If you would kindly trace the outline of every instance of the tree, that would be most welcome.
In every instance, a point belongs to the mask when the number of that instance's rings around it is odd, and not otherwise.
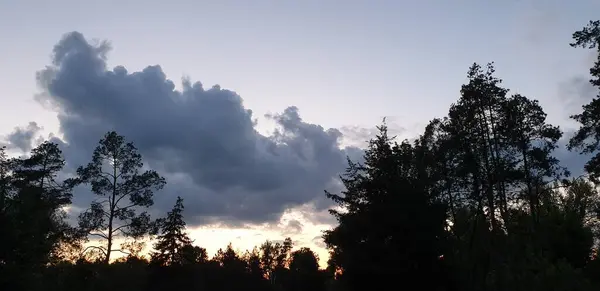
[[[3,235],[3,238],[0,242],[0,268],[7,264],[12,244],[14,239],[12,223],[10,222],[11,218],[9,211],[13,182],[12,184],[11,165],[5,151],[6,147],[2,146],[0,149],[0,231]]]
[[[41,232],[37,239],[45,241],[46,247],[40,254],[49,252],[49,256],[62,243],[69,243],[77,238],[72,227],[65,222],[66,214],[63,208],[71,203],[72,193],[72,187],[66,183],[57,180],[57,175],[63,168],[65,164],[62,153],[57,144],[49,142],[44,142],[31,151],[30,157],[23,159],[13,159],[13,182],[16,189],[18,189],[15,202],[21,207],[20,213],[26,216],[22,218],[25,223],[35,217],[37,224],[29,223],[20,230],[24,230],[34,226],[45,227],[34,231],[34,233]],[[33,238],[37,236],[29,233],[28,237]]]
[[[208,257],[206,249],[201,247],[190,245],[192,244],[188,244],[182,246],[179,252],[179,256],[182,264],[190,265],[197,264],[205,263],[208,261]]]
[[[289,280],[286,283],[286,290],[292,291],[293,290],[326,290],[326,273],[319,270],[318,257],[313,251],[308,248],[302,248],[291,253],[289,266],[290,276]]]
[[[8,157],[6,154],[6,146],[0,146],[0,210],[2,214],[5,209],[6,203],[9,198],[9,194],[11,186],[11,178],[10,171],[11,171]]]
[[[508,141],[506,149],[516,153],[511,160],[512,164],[505,165],[509,173],[507,179],[524,186],[518,198],[522,198],[528,204],[530,213],[536,221],[537,209],[540,205],[540,196],[544,190],[544,186],[569,175],[568,171],[560,165],[558,160],[551,153],[558,147],[557,142],[562,136],[562,132],[559,127],[547,123],[546,114],[537,100],[531,100],[519,94],[515,94],[506,100],[503,106],[503,125],[501,134]]]
[[[264,278],[265,275],[261,266],[260,254],[258,249],[259,248],[255,247],[250,251],[246,251],[244,258],[245,261],[248,269],[248,272],[253,275],[260,278]]]
[[[264,275],[265,274],[272,284],[275,284],[279,276],[283,273],[285,268],[286,268],[291,250],[293,247],[293,243],[290,237],[284,239],[282,243],[278,242],[274,243],[268,240],[260,246],[260,250],[261,254],[260,259]]]
[[[494,76],[495,68],[491,62],[485,69],[478,64],[473,64],[469,69],[467,75],[469,81],[461,87],[460,96],[457,102],[451,105],[447,117],[440,121],[434,121],[441,124],[430,127],[437,132],[431,134],[441,137],[437,142],[440,151],[439,155],[443,165],[450,168],[450,175],[443,183],[441,187],[448,199],[450,209],[456,210],[460,207],[469,207],[473,209],[472,215],[484,215],[492,231],[498,231],[502,228],[499,217],[505,217],[508,212],[513,171],[516,158],[513,151],[509,149],[506,134],[511,135],[510,130],[506,126],[506,119],[507,89],[500,86],[503,81]]]
[[[273,272],[275,268],[275,259],[277,255],[279,246],[275,244],[268,240],[260,245],[260,259],[261,265],[263,272],[267,278],[271,280],[274,276],[273,277]]]
[[[292,272],[301,273],[317,273],[319,270],[318,256],[309,248],[302,248],[293,252],[292,251],[289,268]]]
[[[594,232],[598,235],[598,213],[600,198],[595,186],[587,180],[582,178],[570,180],[564,187],[555,189],[549,193],[548,201],[545,203],[545,219],[546,229],[541,230],[547,235],[544,240],[548,246],[546,256],[556,264],[560,261],[564,261],[574,268],[581,269],[587,265],[592,257],[594,242]]]
[[[225,269],[234,273],[243,273],[247,270],[246,262],[242,259],[241,259],[237,253],[233,248],[232,244],[229,242],[225,250],[219,249],[213,259],[214,261],[219,263],[219,265]]]
[[[568,146],[569,150],[578,149],[581,153],[592,154],[596,154],[585,164],[585,169],[590,175],[591,179],[596,181],[600,176],[600,153],[597,152],[600,148],[600,124],[598,116],[600,115],[600,95],[596,95],[589,103],[582,106],[582,112],[571,116],[571,118],[578,122],[580,126],[570,140]],[[573,47],[580,47],[590,49],[594,49],[598,52],[597,59],[589,71],[592,77],[589,82],[598,89],[600,89],[600,21],[591,21],[582,29],[573,33],[573,41],[570,45]]]
[[[65,221],[66,214],[62,208],[71,202],[71,187],[56,179],[57,175],[62,169],[65,163],[58,145],[48,142],[44,142],[32,150],[28,157],[8,159],[2,150],[0,150],[0,198],[1,202],[0,215],[0,227],[3,235],[0,250],[0,271],[7,281],[16,283],[25,289],[24,283],[31,289],[32,278],[26,277],[41,273],[45,265],[51,262],[61,244],[73,238],[73,230]],[[2,286],[13,286],[8,288],[19,288],[5,281]]]
[[[324,238],[331,254],[332,260],[341,272],[340,278],[348,290],[361,290],[368,287],[363,283],[369,281],[389,285],[399,282],[409,285],[417,284],[425,289],[430,287],[434,290],[433,282],[423,282],[419,279],[437,275],[440,268],[441,242],[445,224],[445,208],[433,200],[424,183],[418,180],[420,176],[415,158],[415,148],[407,142],[400,144],[394,143],[388,135],[386,125],[378,126],[379,134],[370,142],[365,154],[365,164],[358,164],[351,162],[342,179],[346,189],[341,195],[328,193],[327,196],[342,207],[343,211],[331,211],[340,223],[334,229],[326,232]]]
[[[89,209],[79,215],[79,227],[91,237],[95,237],[104,242],[104,245],[96,245],[88,247],[102,251],[104,258],[104,263],[109,264],[112,252],[122,250],[113,246],[116,237],[129,237],[138,238],[150,233],[155,229],[148,212],[138,212],[142,208],[147,208],[153,204],[153,192],[162,189],[166,182],[157,172],[150,170],[140,172],[143,166],[142,158],[133,143],[126,143],[124,138],[112,130],[103,137],[94,151],[91,162],[85,167],[81,166],[77,170],[78,177],[72,180],[72,184],[86,183],[91,185],[91,191],[100,197],[92,202]]]
[[[192,242],[185,231],[185,222],[182,213],[184,208],[183,203],[183,199],[177,196],[177,200],[172,210],[168,213],[166,218],[160,222],[161,233],[158,237],[158,242],[153,246],[156,251],[151,258],[155,261],[165,265],[176,264],[180,264],[184,261],[180,253],[184,246],[191,245]]]
[[[425,132],[418,140],[417,151],[421,157],[422,181],[427,181],[431,193],[446,204],[451,225],[448,229],[451,236],[445,261],[452,264],[458,278],[465,289],[482,290],[497,278],[511,256],[517,257],[507,242],[519,236],[512,236],[514,230],[526,225],[529,233],[535,232],[540,214],[541,198],[549,192],[549,185],[568,174],[552,154],[562,133],[558,127],[547,123],[546,114],[537,101],[518,94],[508,96],[509,90],[501,86],[502,80],[496,77],[494,65],[490,63],[484,68],[477,64],[472,65],[468,72],[468,82],[461,87],[460,98],[451,106],[447,117],[433,120],[427,127]],[[520,240],[522,250],[527,245],[534,249],[541,248],[538,242]],[[514,224],[516,218],[520,223]]]

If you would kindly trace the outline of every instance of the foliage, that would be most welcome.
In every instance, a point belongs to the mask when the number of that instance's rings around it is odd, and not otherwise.
[[[57,259],[59,245],[73,242],[75,238],[75,232],[65,221],[66,215],[62,207],[69,205],[71,201],[71,187],[58,181],[56,177],[65,164],[61,152],[56,144],[48,142],[44,142],[32,150],[28,157],[8,159],[4,149],[0,149],[0,230],[3,234],[0,243],[0,280],[2,285],[16,290],[22,288],[30,288],[32,276],[39,276],[45,265]]]
[[[124,250],[113,247],[114,239],[120,236],[138,238],[153,232],[155,226],[147,212],[139,212],[139,208],[147,208],[153,205],[153,192],[162,189],[166,182],[158,173],[152,170],[140,171],[143,167],[142,158],[133,143],[126,143],[124,138],[113,131],[106,134],[94,151],[91,162],[86,166],[77,168],[78,177],[68,182],[73,185],[84,183],[90,184],[92,192],[100,197],[91,203],[90,208],[79,215],[79,226],[83,232],[104,242],[104,245],[94,245],[89,247],[100,251],[104,256],[104,263],[109,264],[112,252]]]
[[[185,232],[185,222],[182,213],[184,208],[183,204],[183,200],[181,197],[177,197],[176,203],[165,219],[160,221],[159,223],[162,233],[158,236],[157,243],[154,245],[154,249],[158,251],[153,254],[152,260],[162,265],[177,264],[181,264],[185,261],[182,250],[185,246],[190,246],[192,242]],[[197,259],[191,259],[195,261]]]
[[[588,103],[582,106],[582,112],[570,117],[580,123],[580,127],[575,134],[570,140],[568,145],[569,149],[578,149],[581,153],[596,154],[586,164],[585,169],[590,175],[590,179],[597,180],[600,176],[600,155],[598,152],[600,144],[600,124],[598,121],[598,116],[600,112],[600,95],[598,95]],[[573,33],[573,38],[572,47],[579,47],[596,50],[596,52],[600,52],[600,21],[590,21],[589,24],[582,29]],[[591,76],[590,82],[595,88],[600,88],[600,54],[597,54],[597,59],[589,71]]]

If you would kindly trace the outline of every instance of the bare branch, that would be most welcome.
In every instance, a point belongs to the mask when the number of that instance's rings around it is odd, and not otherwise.
[[[108,173],[102,172],[101,172],[98,177],[105,179],[111,186],[113,185],[113,181],[110,179],[112,175]],[[109,177],[108,177],[105,175],[109,175]]]
[[[85,248],[80,254],[80,256],[84,255],[86,251],[87,252],[90,249],[97,249],[101,251],[105,256],[107,253],[105,248],[100,246],[89,246]]]
[[[106,239],[108,239],[108,236],[102,232],[100,230],[99,233],[90,233],[88,234],[92,236],[96,236]]]
[[[126,210],[132,207],[139,206],[135,204],[131,204],[129,205],[124,207],[120,207],[119,210],[122,211]]]
[[[131,224],[126,224],[121,226],[120,226],[114,229],[113,230],[112,232],[113,234],[118,231],[124,232],[122,230],[123,228],[131,226]]]
[[[110,218],[110,216],[108,212],[106,212],[102,207],[101,209],[102,211],[104,216],[106,216],[106,218]],[[86,212],[91,211],[91,207],[89,208],[88,208],[83,212]]]
[[[108,172],[101,172],[100,175],[105,177],[107,179],[111,181],[111,185],[112,184],[112,180],[110,179],[114,179],[114,175]],[[109,177],[106,177],[107,176]]]
[[[102,204],[104,203],[108,203],[108,200],[104,199],[96,198],[98,199],[94,199],[93,202],[96,203]]]
[[[120,252],[127,255],[131,255],[132,254],[121,249],[114,249],[110,251],[115,251]]]
[[[119,197],[116,201],[115,205],[119,205],[118,204],[124,197],[128,196],[128,193],[127,192],[123,194],[119,196]]]

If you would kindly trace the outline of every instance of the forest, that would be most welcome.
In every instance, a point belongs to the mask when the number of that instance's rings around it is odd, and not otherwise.
[[[339,176],[345,187],[344,192],[324,194],[338,206],[330,211],[338,223],[322,235],[330,255],[326,269],[320,269],[318,256],[308,248],[296,248],[291,238],[276,242],[268,241],[242,253],[228,245],[211,257],[186,234],[184,200],[179,198],[165,217],[153,218],[148,210],[153,204],[153,197],[167,182],[157,171],[143,169],[143,159],[134,144],[114,131],[107,132],[99,141],[88,164],[80,165],[75,176],[65,177],[60,174],[66,162],[57,144],[47,141],[40,144],[25,157],[9,157],[4,148],[0,149],[0,284],[4,290],[332,290],[459,290],[463,291],[506,290],[584,291],[600,289],[600,195],[597,189],[600,179],[600,93],[571,118],[580,125],[572,136],[565,136],[559,127],[548,123],[545,112],[538,101],[509,91],[495,74],[494,65],[473,64],[469,69],[458,99],[450,107],[446,116],[432,119],[421,135],[412,140],[397,141],[389,135],[385,121],[364,152],[364,162],[348,161],[347,171]],[[594,50],[598,58],[590,69],[590,83],[600,91],[600,21],[591,21],[573,35],[572,47]],[[66,210],[72,203],[73,189],[81,185],[89,187],[96,199],[76,217],[77,223],[69,223]],[[585,174],[576,176],[554,154],[566,138],[566,149],[590,158],[583,170]],[[152,251],[144,253],[141,238],[153,238]]]

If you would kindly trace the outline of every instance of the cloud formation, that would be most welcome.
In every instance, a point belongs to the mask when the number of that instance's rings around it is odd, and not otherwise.
[[[582,110],[581,106],[588,103],[597,96],[598,92],[597,89],[590,82],[591,77],[589,73],[589,68],[593,66],[598,59],[598,52],[594,50],[586,51],[586,56],[583,60],[582,65],[582,73],[570,77],[558,84],[558,93],[559,101],[563,103],[570,114],[578,113]]]
[[[332,205],[323,195],[323,190],[340,191],[342,186],[337,179],[346,166],[346,157],[356,160],[362,160],[363,150],[355,146],[340,148],[340,142],[362,144],[374,135],[374,128],[344,127],[340,129],[328,129],[303,121],[297,107],[291,106],[279,113],[266,116],[277,123],[278,129],[268,137],[255,130],[256,121],[251,110],[245,108],[242,98],[234,92],[216,85],[206,89],[201,83],[183,79],[182,90],[176,90],[173,82],[167,78],[159,66],[149,66],[138,72],[129,72],[123,65],[108,69],[106,61],[111,48],[108,42],[89,42],[79,31],[65,34],[54,48],[51,64],[37,72],[37,81],[41,90],[36,99],[58,114],[62,140],[52,136],[51,141],[59,143],[67,160],[67,171],[73,171],[76,167],[87,163],[98,141],[106,131],[115,130],[135,143],[148,166],[158,171],[168,179],[168,186],[156,195],[154,212],[163,215],[173,204],[175,196],[184,197],[186,207],[186,217],[191,225],[220,222],[233,224],[270,222],[278,220],[286,209],[311,204],[314,216]],[[26,127],[18,128],[6,138],[12,147],[28,152],[41,128],[33,122]],[[582,165],[588,158],[565,150],[562,146],[555,154],[576,175],[581,173]],[[74,206],[79,209],[87,207],[93,196],[84,189],[78,189],[74,199]],[[286,227],[292,232],[300,231],[304,225],[297,221],[290,221]],[[391,131],[394,135],[403,133],[406,129],[392,124]],[[332,221],[331,216],[327,215],[320,221]]]
[[[356,156],[361,150],[354,148],[340,149],[341,132],[336,129],[328,129],[303,121],[296,107],[290,106],[281,113],[268,116],[278,124],[278,130],[270,136],[264,136],[255,129],[256,123],[252,111],[246,108],[240,95],[216,85],[207,89],[200,82],[182,81],[183,90],[176,90],[173,82],[166,77],[160,66],[149,66],[138,72],[130,72],[123,66],[107,68],[107,55],[111,48],[108,42],[90,43],[79,31],[65,34],[54,47],[51,64],[37,72],[37,81],[42,91],[37,99],[57,112],[63,140],[62,147],[71,170],[88,162],[98,141],[106,131],[115,130],[136,145],[148,166],[158,171],[168,179],[168,185],[155,199],[155,207],[162,212],[171,208],[174,196],[179,195],[185,199],[187,217],[194,223],[221,221],[238,222],[265,222],[278,219],[286,208],[311,203],[324,207],[329,206],[324,201],[323,189],[337,190],[336,177],[346,167],[346,155]],[[75,195],[74,205],[84,207],[89,200],[88,194]]]
[[[18,127],[14,129],[14,131],[9,134],[4,138],[6,143],[9,150],[18,150],[24,152],[29,152],[32,148],[33,144],[36,140],[36,136],[39,134],[42,129],[36,122],[31,122],[25,127]]]

